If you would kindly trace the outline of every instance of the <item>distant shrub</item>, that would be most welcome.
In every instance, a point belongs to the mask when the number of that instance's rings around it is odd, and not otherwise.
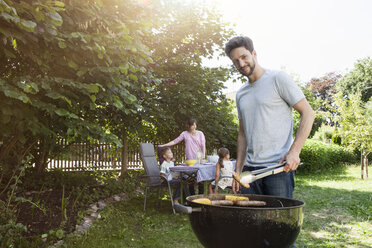
[[[338,145],[334,144],[329,144],[316,140],[310,139],[306,141],[304,146],[300,155],[301,160],[304,164],[298,168],[298,172],[306,172],[304,173],[313,172],[318,172],[323,170],[329,170],[341,165],[346,162],[353,163],[358,161],[358,158],[355,153],[347,151],[342,147]]]
[[[333,127],[326,125],[322,124],[320,128],[316,131],[312,139],[315,140],[317,140],[329,143],[332,139],[332,138],[334,131],[334,127]]]

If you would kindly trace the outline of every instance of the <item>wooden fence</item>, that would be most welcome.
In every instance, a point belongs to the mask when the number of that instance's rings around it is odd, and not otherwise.
[[[99,144],[83,143],[68,144],[65,141],[61,141],[59,145],[65,152],[59,156],[51,159],[48,164],[48,169],[60,169],[64,171],[100,170],[115,170],[119,171],[121,168],[122,162],[122,154],[121,149],[111,144],[97,143]],[[143,167],[140,156],[139,145],[132,149],[128,148],[128,162],[127,169],[142,169]],[[184,144],[182,143],[172,147],[172,151],[177,162],[184,162]],[[156,146],[155,148],[155,152],[157,156]]]

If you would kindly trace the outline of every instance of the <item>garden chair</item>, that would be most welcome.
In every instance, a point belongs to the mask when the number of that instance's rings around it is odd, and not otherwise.
[[[168,188],[171,200],[172,207],[174,215],[176,213],[174,207],[172,191],[172,187],[177,185],[169,183],[166,177],[165,177],[160,174],[160,170],[158,165],[158,161],[156,159],[154,147],[153,143],[139,143],[140,147],[140,154],[146,174],[142,176],[146,179],[145,194],[144,203],[144,212],[146,208],[147,193],[150,188],[158,188],[158,196],[160,201],[160,190],[163,188]]]

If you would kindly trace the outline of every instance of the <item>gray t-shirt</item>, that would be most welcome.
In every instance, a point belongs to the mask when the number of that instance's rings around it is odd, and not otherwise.
[[[266,166],[278,163],[280,159],[289,149],[292,143],[293,128],[292,107],[299,101],[305,97],[303,93],[299,87],[288,74],[280,71],[266,70],[262,76],[258,80],[253,83],[248,82],[241,87],[236,94],[236,100],[238,112],[238,118],[242,121],[247,144],[247,153],[246,164],[253,166]]]

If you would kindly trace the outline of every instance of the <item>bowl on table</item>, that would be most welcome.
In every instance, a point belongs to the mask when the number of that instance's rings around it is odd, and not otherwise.
[[[217,155],[209,155],[211,156],[207,156],[207,158],[208,162],[217,163],[219,158],[219,156]]]
[[[189,166],[193,166],[196,162],[198,160],[186,160],[185,163]]]

